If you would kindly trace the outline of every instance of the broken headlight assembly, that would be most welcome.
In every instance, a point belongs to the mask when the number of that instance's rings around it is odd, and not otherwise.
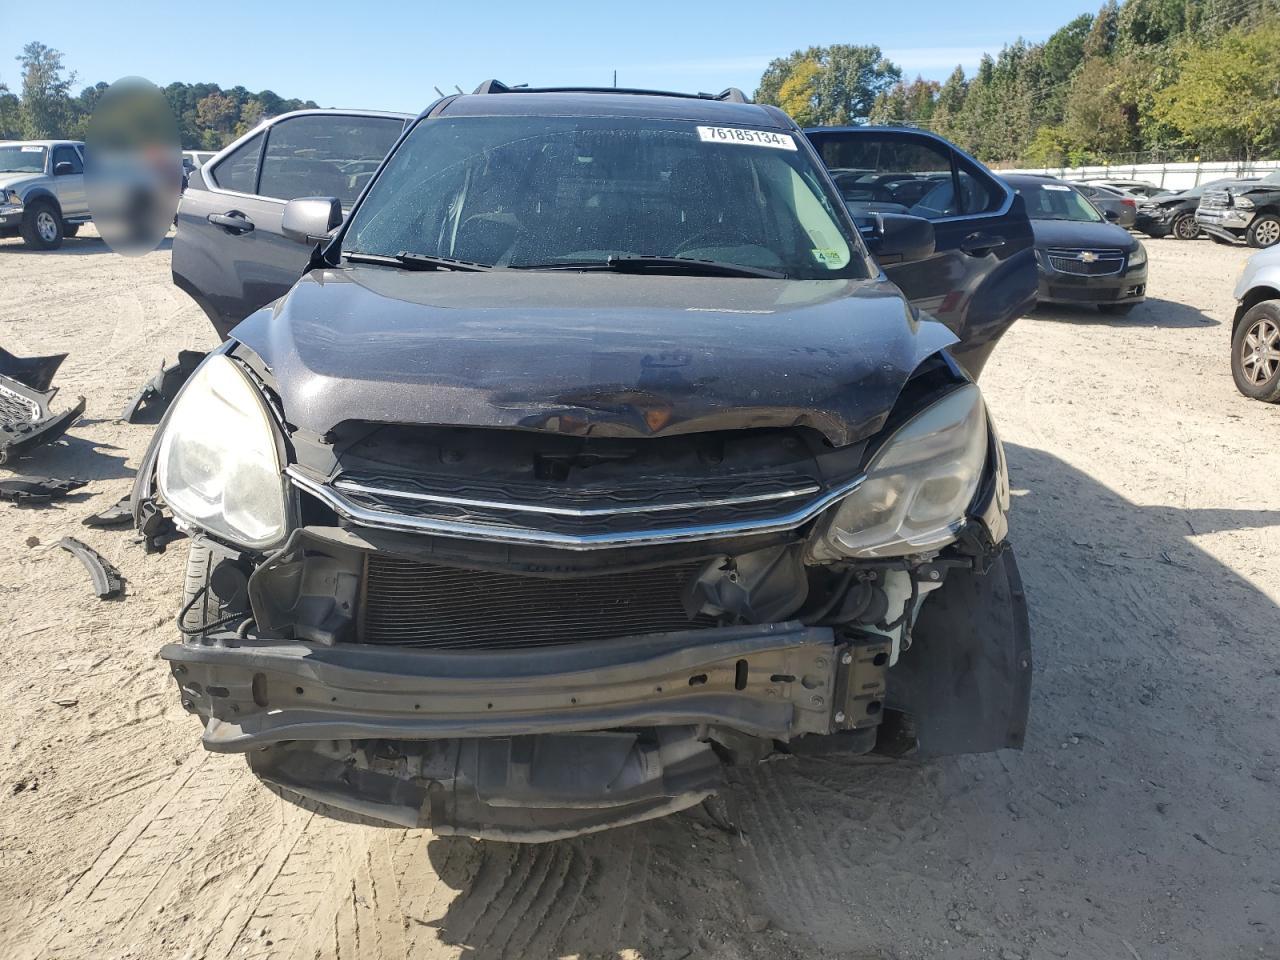
[[[985,407],[978,387],[970,383],[924,409],[898,428],[878,449],[866,467],[865,480],[837,506],[813,550],[818,559],[854,558],[871,559],[930,553],[951,543],[964,523],[966,512],[976,493],[985,467],[989,433]]]
[[[233,544],[261,550],[281,543],[288,532],[288,500],[274,419],[258,389],[229,357],[214,354],[203,363],[178,397],[160,442],[157,460],[157,483],[160,494],[174,515],[185,525],[197,527]]]

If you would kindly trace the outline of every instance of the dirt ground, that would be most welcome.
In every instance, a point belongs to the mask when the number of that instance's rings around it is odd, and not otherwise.
[[[116,423],[121,406],[164,357],[213,344],[205,318],[170,282],[168,249],[127,261],[82,237],[55,253],[30,253],[15,241],[0,242],[0,345],[19,354],[70,352],[58,380],[65,398],[88,397],[87,413],[62,444],[39,451],[21,469],[87,478],[91,484],[64,504],[41,510],[0,507],[0,958],[529,958],[567,956],[668,960],[691,958],[1211,958],[1280,957],[1280,636],[1280,443],[1280,410],[1238,396],[1226,360],[1233,281],[1248,252],[1204,242],[1150,241],[1152,300],[1126,319],[1064,309],[1021,319],[997,350],[982,383],[1009,453],[1016,496],[1012,532],[1031,604],[1035,673],[1030,734],[1024,751],[927,763],[814,760],[769,763],[737,779],[723,800],[727,831],[713,818],[690,814],[569,842],[523,847],[337,824],[283,803],[249,777],[240,758],[204,754],[156,649],[170,639],[185,547],[149,556],[125,533],[84,528],[79,521],[125,494],[151,428]],[[99,602],[78,562],[53,544],[68,533],[91,543],[129,579],[123,602]]]

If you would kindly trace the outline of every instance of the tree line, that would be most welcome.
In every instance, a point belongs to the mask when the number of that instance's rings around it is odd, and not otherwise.
[[[994,56],[985,54],[971,76],[959,65],[944,82],[903,78],[902,70],[873,45],[841,44],[811,47],[771,61],[755,93],[757,101],[779,105],[802,125],[865,123],[918,126],[941,133],[984,161],[997,164],[1074,165],[1131,159],[1245,159],[1280,156],[1280,0],[1109,0],[1095,13],[1076,16],[1040,44],[1017,39]],[[72,94],[77,76],[65,69],[61,52],[34,41],[22,48],[16,92],[0,81],[0,139],[82,138],[90,115],[108,85],[101,82]],[[269,116],[317,103],[208,83],[173,83],[162,89],[178,121],[184,149],[219,149]]]
[[[780,106],[802,125],[866,123],[916,126],[940,133],[989,164],[1074,165],[1131,159],[1244,159],[1280,156],[1280,0],[1108,0],[1097,13],[1077,16],[1040,44],[1017,39],[994,56],[984,55],[972,76],[958,66],[945,82],[903,78],[901,69],[872,44],[813,47],[770,62],[761,79],[755,99]]]
[[[20,68],[16,93],[0,81],[0,139],[82,139],[96,105],[110,84],[102,82],[82,88],[78,94],[72,94],[77,76],[64,67],[62,53],[38,41],[26,44],[17,59]],[[251,92],[239,85],[225,90],[215,83],[173,83],[161,88],[177,120],[183,149],[218,150],[268,117],[292,110],[317,107],[315,101],[281,97],[269,90]]]

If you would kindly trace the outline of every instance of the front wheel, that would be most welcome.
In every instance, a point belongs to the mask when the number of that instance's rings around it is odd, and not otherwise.
[[[1233,378],[1238,389],[1245,396],[1268,403],[1280,402],[1280,301],[1270,300],[1256,304],[1244,316],[1233,334],[1231,365]]]
[[[1250,247],[1265,248],[1273,246],[1280,241],[1280,217],[1270,214],[1257,216],[1246,231],[1246,241]]]
[[[1170,228],[1170,234],[1178,240],[1193,240],[1201,233],[1193,213],[1184,213],[1175,218]]]
[[[1130,314],[1140,304],[1135,302],[1125,303],[1099,304],[1099,312],[1110,315],[1120,315],[1122,316]]]
[[[62,221],[58,211],[52,202],[45,200],[37,200],[26,208],[21,227],[21,234],[25,244],[35,249],[50,250],[60,247],[64,237]]]

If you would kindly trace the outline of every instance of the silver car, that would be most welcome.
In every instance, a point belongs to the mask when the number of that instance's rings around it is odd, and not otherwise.
[[[60,247],[65,236],[74,236],[82,224],[91,220],[84,180],[84,143],[77,141],[55,140],[0,141],[0,237],[21,236],[28,247],[45,250]]]
[[[1271,403],[1280,402],[1280,246],[1253,255],[1247,262],[1236,284],[1235,294],[1238,304],[1233,321],[1231,367],[1234,380],[1241,393],[1251,398]]]

